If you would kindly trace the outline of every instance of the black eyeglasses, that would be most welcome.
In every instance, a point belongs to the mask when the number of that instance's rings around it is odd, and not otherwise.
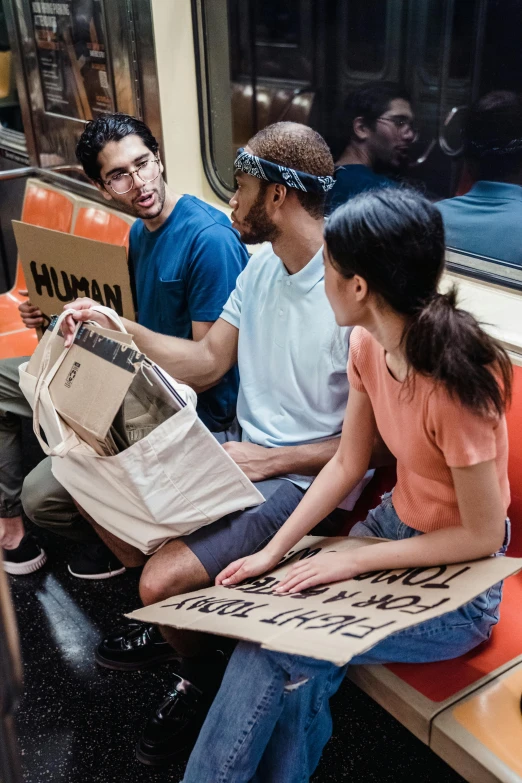
[[[377,121],[382,121],[391,122],[399,132],[404,133],[410,131],[414,137],[413,141],[417,139],[419,135],[419,130],[417,126],[413,122],[413,121],[403,117],[398,116],[386,117],[382,116],[377,118]]]
[[[123,172],[116,174],[103,183],[109,186],[116,193],[121,195],[130,191],[134,185],[134,179],[133,175],[136,174],[143,183],[148,183],[154,181],[160,175],[160,167],[158,158],[153,158],[145,161],[137,166],[129,172]]]

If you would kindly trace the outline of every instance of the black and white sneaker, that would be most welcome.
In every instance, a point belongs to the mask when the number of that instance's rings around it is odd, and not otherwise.
[[[94,580],[108,579],[122,574],[127,570],[120,561],[104,543],[100,540],[99,542],[85,546],[82,554],[68,565],[69,572],[74,576],[81,579]]]
[[[5,571],[10,574],[17,575],[27,575],[36,572],[45,564],[47,557],[45,553],[33,535],[27,532],[16,549],[2,549],[3,557],[3,566]]]

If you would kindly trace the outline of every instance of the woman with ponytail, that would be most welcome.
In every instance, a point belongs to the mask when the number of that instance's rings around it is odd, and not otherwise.
[[[455,293],[439,294],[438,286],[444,266],[444,233],[440,212],[423,197],[407,190],[389,189],[362,194],[335,211],[325,226],[325,290],[339,326],[356,326],[351,335],[349,366],[350,392],[339,450],[318,476],[295,511],[262,551],[232,563],[215,582],[230,585],[268,570],[342,500],[366,472],[377,431],[397,460],[397,483],[393,491],[350,534],[391,539],[349,552],[323,554],[294,564],[278,591],[291,593],[376,570],[447,564],[505,553],[508,541],[507,433],[504,412],[510,396],[511,366],[505,351],[484,332],[473,317],[456,306]],[[220,690],[206,720],[187,767],[184,783],[304,782],[311,776],[332,730],[328,701],[342,682],[346,669],[321,660],[266,651],[251,643],[238,643]],[[500,583],[459,609],[390,636],[350,663],[426,662],[458,657],[488,638],[499,617]]]

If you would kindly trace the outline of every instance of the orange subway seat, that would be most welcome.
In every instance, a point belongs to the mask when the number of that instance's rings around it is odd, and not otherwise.
[[[52,189],[34,181],[28,181],[24,201],[21,221],[47,228],[69,233],[72,225],[74,203],[71,197],[64,192]]]
[[[24,356],[30,356],[34,351],[38,343],[37,335],[35,329],[27,329],[24,325],[21,328],[15,331],[0,333],[0,359],[14,358]]]
[[[74,225],[73,234],[79,236],[112,244],[128,247],[130,230],[132,224],[131,220],[116,214],[102,207],[94,206],[80,206],[77,212],[76,220]]]

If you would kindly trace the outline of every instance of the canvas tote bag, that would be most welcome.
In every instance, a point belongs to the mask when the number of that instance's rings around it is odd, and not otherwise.
[[[192,389],[169,378],[174,388],[187,402],[183,407],[144,438],[115,456],[100,456],[73,431],[56,413],[49,391],[49,385],[69,349],[65,349],[52,367],[49,361],[53,343],[57,336],[65,311],[58,321],[45,349],[37,378],[28,375],[25,363],[20,366],[20,385],[34,410],[34,431],[45,453],[51,456],[53,474],[77,502],[96,522],[122,540],[148,554],[152,553],[169,539],[188,534],[230,513],[265,502],[263,497],[198,418],[193,400],[195,395]],[[99,310],[110,316],[121,330],[125,331],[116,314],[100,306]],[[46,435],[47,443],[40,436],[40,425]]]

